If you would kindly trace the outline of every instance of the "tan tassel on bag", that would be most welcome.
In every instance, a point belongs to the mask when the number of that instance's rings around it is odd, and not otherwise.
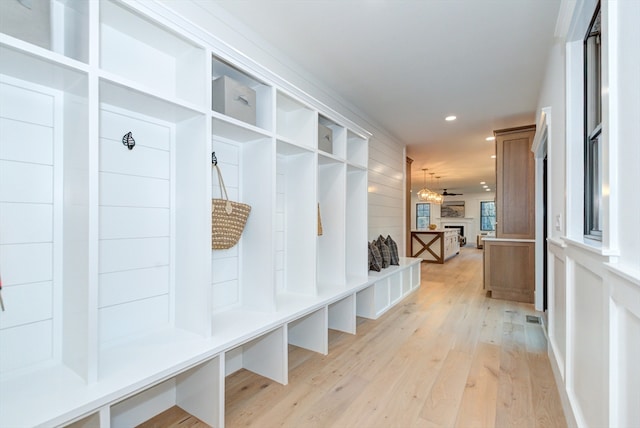
[[[321,221],[320,207],[318,202],[317,215],[317,234],[318,236],[322,236],[323,234],[322,219]]]

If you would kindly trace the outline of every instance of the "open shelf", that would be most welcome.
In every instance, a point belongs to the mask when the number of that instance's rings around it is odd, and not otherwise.
[[[203,106],[207,98],[206,83],[205,53],[204,49],[178,34],[158,24],[118,2],[108,0],[100,1],[100,67],[104,70],[132,81],[148,89],[149,92],[163,97],[180,99],[195,105]]]
[[[73,59],[87,63],[89,56],[89,10],[92,3],[82,0],[54,0],[50,1],[33,1],[26,5],[16,1],[0,1],[0,30],[4,33],[18,39]]]
[[[225,76],[238,84],[250,89],[255,92],[255,106],[245,101],[251,108],[255,110],[255,123],[249,123],[238,120],[238,123],[249,125],[271,132],[273,131],[273,88],[260,79],[256,78],[234,66],[222,58],[213,56],[211,63],[211,78],[213,83],[217,79]],[[213,93],[217,87],[213,84],[212,99],[217,99],[224,98],[226,94]],[[219,113],[224,116],[223,111]],[[212,109],[214,110],[212,102]]]
[[[348,129],[346,146],[347,154],[347,161],[352,165],[366,169],[368,162],[368,141],[364,138],[349,130]]]
[[[325,116],[319,115],[318,120],[318,124],[327,127],[332,131],[331,146],[331,151],[327,150],[323,150],[322,142],[318,140],[318,150],[334,156],[338,159],[342,160],[346,159],[346,150],[347,130],[342,126]]]
[[[276,100],[276,132],[278,137],[282,140],[290,142],[294,144],[313,149],[315,146],[315,138],[314,133],[317,114],[311,109],[279,91],[278,90]]]
[[[220,426],[224,425],[223,414],[223,404],[224,396],[220,357],[218,356],[184,371],[111,406],[110,411],[110,424],[112,428],[136,426],[176,405],[190,414],[211,426]]]

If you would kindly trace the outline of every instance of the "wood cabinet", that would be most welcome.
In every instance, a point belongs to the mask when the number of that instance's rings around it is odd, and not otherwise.
[[[495,131],[496,145],[496,237],[502,238],[525,239],[534,239],[535,235],[535,165],[534,158],[531,148],[535,132],[535,126]]]
[[[491,291],[492,297],[534,303],[535,275],[535,260],[534,256],[535,242],[535,167],[534,158],[531,148],[535,132],[535,126],[528,126],[494,131],[496,142],[496,236],[484,238],[484,288]]]
[[[457,229],[446,229],[442,230],[411,231],[411,257],[419,257],[423,260],[430,263],[443,263],[460,252],[459,234]]]
[[[156,3],[125,0],[51,0],[51,45],[20,39],[20,28],[0,27],[0,262],[6,311],[0,313],[0,423],[4,426],[55,426],[76,423],[102,427],[134,426],[176,403],[212,426],[224,426],[224,376],[242,367],[287,384],[287,343],[326,353],[328,328],[355,333],[356,312],[376,316],[420,285],[419,260],[403,259],[402,265],[371,278],[368,273],[367,248],[368,132],[255,63]],[[211,199],[221,192],[210,160],[214,150],[230,197],[253,207],[240,242],[229,250],[211,251]],[[249,123],[213,110],[213,81],[224,75],[255,92],[255,120]],[[329,150],[318,149],[318,124],[331,128],[334,142]],[[130,149],[121,141],[130,131],[136,144]],[[318,205],[321,213],[324,234],[317,236]]]

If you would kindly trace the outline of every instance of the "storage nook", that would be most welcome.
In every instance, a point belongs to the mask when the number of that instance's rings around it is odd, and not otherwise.
[[[224,427],[225,376],[244,368],[284,384],[288,382],[288,344],[327,354],[329,328],[356,334],[356,316],[376,318],[420,285],[420,259],[402,259],[400,265],[370,276],[367,270],[367,182],[368,132],[253,64],[232,54],[208,33],[182,33],[170,13],[150,2],[104,0],[96,2],[55,0],[45,9],[34,10],[28,21],[1,29],[0,40],[0,264],[6,312],[0,312],[0,421],[5,426],[135,426],[176,404],[213,427]],[[211,199],[220,197],[221,187],[211,161],[214,152],[230,198],[252,206],[240,243],[227,250],[211,250]],[[37,22],[51,23],[43,34],[23,33],[20,28]],[[320,140],[321,130],[330,130],[331,146]]]

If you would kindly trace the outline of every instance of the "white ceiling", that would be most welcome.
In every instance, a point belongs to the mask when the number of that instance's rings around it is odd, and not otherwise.
[[[415,192],[423,185],[423,167],[441,177],[439,190],[445,187],[451,192],[482,192],[479,181],[495,184],[494,160],[489,157],[494,151],[494,143],[485,141],[493,130],[536,123],[535,111],[561,0],[216,0],[216,3],[300,66],[368,115],[389,133],[407,146],[407,155],[414,159],[412,179]],[[453,114],[459,119],[446,123],[444,117]]]

